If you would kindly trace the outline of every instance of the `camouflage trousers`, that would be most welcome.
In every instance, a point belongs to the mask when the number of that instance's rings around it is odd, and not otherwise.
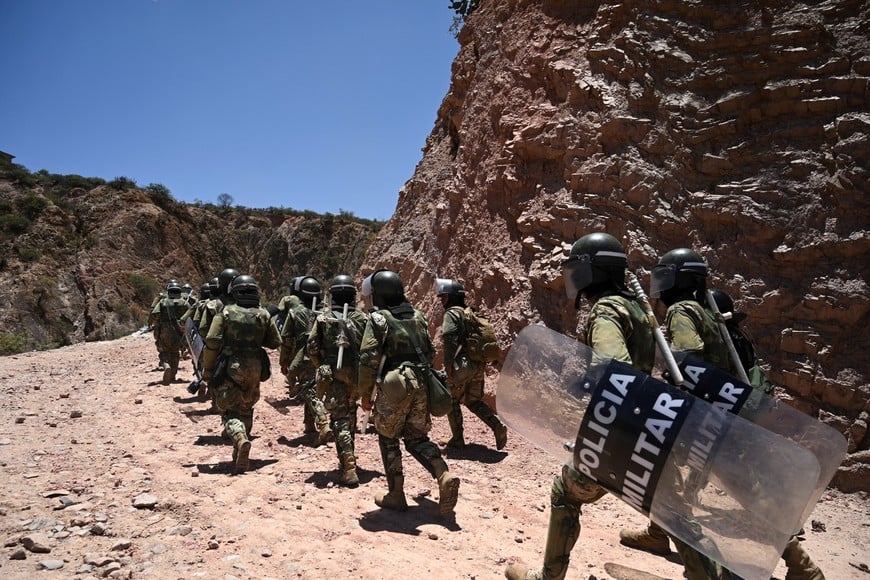
[[[329,425],[333,432],[336,443],[336,449],[340,460],[348,454],[353,455],[355,450],[355,438],[356,418],[358,395],[355,372],[351,368],[334,370],[328,365],[321,365],[317,370],[316,377],[317,383],[317,399],[322,402],[323,407],[329,415]]]
[[[596,482],[569,464],[564,464],[561,475],[554,478],[551,490],[551,509],[564,510],[566,517],[560,518],[561,527],[557,530],[548,530],[548,534],[555,534],[571,547],[580,536],[580,517],[583,505],[598,501],[608,492]],[[682,542],[672,537],[685,568],[685,575],[690,580],[708,580],[721,578],[722,572],[721,566]],[[565,554],[561,565],[566,567],[569,554]]]
[[[388,438],[413,440],[426,438],[431,428],[431,417],[429,413],[427,390],[414,369],[413,365],[402,364],[401,366],[386,373],[384,379],[378,386],[377,398],[373,408],[373,417],[375,428],[380,435]]]

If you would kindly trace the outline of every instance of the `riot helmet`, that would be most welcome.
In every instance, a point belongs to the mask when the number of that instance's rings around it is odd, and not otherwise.
[[[183,293],[191,293],[193,289],[191,285],[192,284],[186,283],[182,286]]]
[[[320,283],[314,278],[310,276],[300,276],[294,279],[293,288],[293,294],[299,297],[306,306],[313,308],[315,299],[320,299],[322,295],[322,291]]]
[[[220,293],[219,286],[219,280],[216,276],[208,282],[208,284],[210,291],[210,297],[215,298],[219,297]]]
[[[207,299],[211,297],[211,285],[207,282],[201,285],[200,292],[200,299],[203,300]]]
[[[173,299],[181,297],[182,293],[182,288],[180,284],[176,281],[170,281],[167,285],[166,290],[167,296]]]
[[[341,274],[334,277],[330,285],[331,304],[336,305],[350,304],[350,306],[354,306],[356,298],[356,288],[352,277],[345,274]]]
[[[726,324],[737,325],[746,318],[746,314],[741,312],[735,312],[735,307],[734,302],[730,295],[721,290],[715,289],[710,291],[718,311],[722,315],[726,322]],[[706,292],[698,300],[705,308],[709,308]]]
[[[364,296],[371,296],[373,305],[379,308],[386,308],[400,304],[405,300],[403,283],[399,277],[395,272],[385,269],[375,271],[363,281],[362,292]]]
[[[707,266],[701,255],[689,248],[678,248],[668,252],[661,257],[658,264],[654,266],[651,273],[650,294],[651,298],[660,298],[669,306],[682,298],[691,297],[695,291],[704,291],[706,287]]]
[[[231,268],[223,269],[218,276],[219,294],[223,296],[229,294],[228,288],[230,284],[240,273],[236,270]]]
[[[250,307],[258,307],[260,304],[259,288],[254,278],[248,275],[239,275],[234,278],[229,286],[229,291],[238,306],[249,308]]]
[[[459,280],[443,278],[436,278],[435,283],[435,287],[436,295],[442,299],[442,304],[447,308],[454,306],[465,306],[465,291],[463,286]]]
[[[568,257],[562,264],[562,272],[567,297],[574,300],[576,308],[579,304],[579,298],[585,292],[594,294],[596,290],[608,288],[624,289],[625,270],[627,266],[627,256],[621,243],[610,234],[599,232],[583,236],[573,244]]]

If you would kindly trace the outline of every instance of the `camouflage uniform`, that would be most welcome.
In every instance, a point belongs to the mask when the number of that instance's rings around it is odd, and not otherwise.
[[[234,448],[233,459],[237,473],[247,469],[250,444],[248,437],[252,427],[254,406],[260,396],[260,382],[267,377],[268,357],[262,347],[276,348],[281,344],[278,332],[267,311],[258,307],[245,308],[231,303],[214,317],[205,339],[206,348],[203,353],[203,379],[208,381],[216,407],[220,410],[224,431],[233,441]],[[219,359],[223,364],[223,370],[218,373]]]
[[[666,319],[673,350],[690,352],[734,376],[740,375],[732,361],[727,344],[720,333],[713,313],[694,300],[683,300],[673,304],[668,308]],[[801,545],[797,536],[793,536],[789,541],[782,555],[788,570],[785,580],[824,580],[824,575]],[[742,347],[744,357],[741,361],[747,372],[755,378],[752,382],[753,387],[768,394],[773,388],[766,376],[756,364],[753,347],[746,337],[736,328],[731,328],[731,333],[737,332],[744,340],[737,341]],[[726,577],[733,577],[726,571]]]
[[[181,350],[184,346],[183,332],[180,328],[179,321],[187,308],[187,302],[179,296],[175,298],[167,295],[155,303],[149,315],[149,324],[154,330],[155,343],[160,357],[160,362],[163,372],[163,384],[168,385],[171,381],[175,380],[179,364]]]
[[[423,314],[405,302],[396,307],[372,312],[364,333],[360,349],[359,382],[365,408],[372,408],[371,392],[377,386],[376,397],[373,407],[373,416],[388,485],[388,494],[377,496],[375,500],[378,506],[390,509],[405,510],[407,506],[403,490],[404,477],[399,439],[403,439],[407,450],[439,482],[439,509],[442,516],[452,515],[458,496],[459,479],[451,475],[438,447],[427,438],[431,427],[427,386],[423,366],[434,356],[434,348],[428,333],[428,324]]]
[[[355,443],[354,439],[357,407],[359,392],[357,384],[357,368],[359,356],[359,348],[368,319],[365,313],[349,306],[346,321],[341,320],[343,307],[334,304],[330,310],[322,313],[316,317],[308,338],[307,351],[313,365],[316,369],[316,391],[318,400],[322,401],[329,414],[330,426],[335,438],[338,457],[342,473],[341,483],[353,486],[359,483],[356,472]],[[342,367],[337,369],[339,347],[343,344]]]
[[[569,464],[564,464],[561,475],[554,478],[551,490],[551,513],[542,569],[530,570],[517,566],[510,566],[506,572],[508,579],[563,579],[569,566],[570,553],[580,534],[580,517],[583,505],[596,502],[608,492],[604,488]],[[600,354],[626,363],[649,375],[654,364],[655,345],[652,327],[643,309],[636,300],[614,292],[609,292],[600,297],[592,307],[587,321],[586,344]],[[720,577],[721,571],[718,565],[682,543],[674,540],[684,564],[686,577],[692,580],[708,580]]]
[[[290,398],[295,397],[308,381],[315,379],[315,368],[306,351],[307,343],[312,321],[312,312],[297,296],[291,296],[287,303],[287,313],[281,331],[280,366],[288,387]],[[329,419],[322,401],[318,397],[315,389],[309,387],[303,396],[304,402],[304,418],[305,432],[318,432],[317,445],[323,444],[332,439],[333,434],[329,424]]]
[[[461,447],[465,446],[461,405],[463,404],[486,424],[494,432],[497,450],[503,449],[507,441],[507,428],[489,406],[483,401],[485,381],[485,363],[471,361],[465,351],[466,325],[466,312],[463,306],[450,306],[445,312],[442,328],[444,363],[452,393],[452,408],[448,415],[452,437],[444,443],[451,447]]]

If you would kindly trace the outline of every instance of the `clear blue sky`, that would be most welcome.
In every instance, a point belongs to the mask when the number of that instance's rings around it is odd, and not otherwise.
[[[393,214],[401,186],[411,177],[450,81],[451,65],[460,47],[450,30],[454,15],[447,0],[342,0],[317,2],[294,0],[0,0],[0,69],[4,80],[0,95],[0,148],[30,170],[104,178],[129,177],[141,186],[160,182],[180,201],[216,202],[218,194],[229,193],[236,204],[248,207],[284,207],[334,213],[344,210],[365,218],[386,219]]]

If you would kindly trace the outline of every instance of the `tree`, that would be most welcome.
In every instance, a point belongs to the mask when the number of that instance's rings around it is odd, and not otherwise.
[[[469,15],[478,8],[480,0],[450,0],[450,7],[455,13],[464,18]]]
[[[217,196],[217,200],[218,204],[221,208],[227,209],[234,203],[234,198],[230,194],[226,193],[222,193]]]

